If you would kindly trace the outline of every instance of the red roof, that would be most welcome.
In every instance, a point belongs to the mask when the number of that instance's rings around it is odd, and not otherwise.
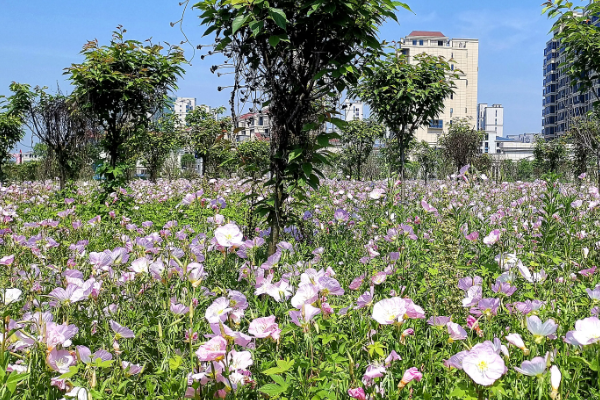
[[[413,31],[407,36],[410,37],[446,37],[442,32],[436,31]]]

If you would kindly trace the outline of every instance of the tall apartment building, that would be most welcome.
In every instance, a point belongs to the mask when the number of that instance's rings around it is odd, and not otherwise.
[[[420,128],[416,134],[416,139],[420,141],[424,140],[432,144],[436,144],[440,135],[446,132],[453,118],[469,118],[475,128],[477,121],[478,66],[478,51],[479,43],[477,39],[471,39],[449,38],[440,32],[420,31],[413,31],[401,41],[400,51],[408,57],[411,63],[415,62],[414,56],[424,53],[436,56],[442,56],[450,62],[452,70],[458,70],[459,79],[455,81],[456,87],[455,94],[446,100],[444,110],[437,119],[431,122],[429,127]]]
[[[478,109],[477,130],[484,131],[485,135],[481,147],[481,153],[500,153],[500,143],[496,141],[498,137],[504,137],[503,122],[504,110],[501,104],[494,104],[490,106],[486,103],[478,104]]]
[[[192,112],[196,107],[196,98],[191,98],[177,97],[174,102],[174,112],[179,118],[182,124],[185,124],[185,119],[188,113]]]
[[[600,81],[595,84],[594,88],[582,94],[578,85],[572,87],[571,80],[564,69],[559,66],[566,61],[564,50],[554,32],[555,36],[547,42],[544,51],[543,73],[544,79],[542,121],[542,133],[545,139],[551,139],[565,134],[569,129],[573,118],[584,115],[593,108],[593,103],[596,99],[592,90],[600,96]],[[597,15],[589,18],[595,26],[600,26],[600,21]]]

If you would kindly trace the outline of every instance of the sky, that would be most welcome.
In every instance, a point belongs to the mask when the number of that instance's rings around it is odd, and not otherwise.
[[[188,38],[192,45],[211,44],[210,39],[201,37],[206,27],[200,26],[199,11],[187,8],[181,25],[171,27],[169,23],[181,20],[184,9],[177,0],[104,0],[100,1],[64,0],[47,1],[35,0],[0,0],[0,95],[10,95],[8,87],[12,81],[48,87],[53,91],[58,85],[63,92],[70,92],[72,88],[63,73],[66,67],[82,61],[81,48],[87,41],[97,39],[101,45],[109,43],[113,29],[120,25],[127,29],[126,38],[142,41],[151,38],[153,42],[179,44]],[[440,31],[450,38],[479,38],[479,76],[478,103],[501,104],[505,107],[504,133],[509,134],[541,132],[543,52],[552,23],[541,12],[540,0],[505,0],[501,1],[477,0],[405,0],[415,13],[401,9],[397,13],[399,23],[388,21],[380,28],[380,39],[390,41],[402,38],[414,30]],[[182,44],[190,62],[175,94],[181,97],[195,97],[199,103],[214,106],[227,105],[229,94],[226,90],[218,92],[217,87],[228,85],[227,76],[219,78],[209,72],[210,66],[219,62],[215,57],[206,57],[203,61],[190,44]],[[24,151],[31,149],[32,139],[29,134],[18,147]]]

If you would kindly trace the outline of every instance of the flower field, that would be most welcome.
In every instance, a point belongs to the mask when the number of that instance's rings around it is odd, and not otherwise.
[[[585,180],[579,185],[546,182],[498,183],[464,175],[459,180],[405,183],[405,200],[401,201],[399,182],[325,181],[319,191],[310,191],[306,204],[288,204],[291,220],[275,255],[267,255],[268,227],[258,223],[246,196],[255,188],[236,180],[135,182],[99,205],[94,185],[82,183],[61,194],[52,183],[34,183],[0,188],[0,286],[1,304],[0,399],[286,399],[600,399],[600,280],[595,268],[600,258],[600,195],[597,188]]]

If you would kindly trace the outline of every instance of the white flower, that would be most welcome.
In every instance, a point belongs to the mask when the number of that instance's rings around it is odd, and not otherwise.
[[[305,304],[311,304],[317,301],[319,290],[315,285],[309,284],[301,285],[295,295],[292,297],[291,302],[292,306],[299,309]]]
[[[546,367],[546,360],[542,357],[537,357],[529,361],[525,361],[520,365],[522,366],[513,368],[518,372],[524,375],[535,377],[536,376],[540,376],[545,373]]]
[[[578,343],[585,346],[600,341],[600,320],[596,317],[590,317],[582,320],[576,321],[575,326],[575,331],[571,331],[567,333],[567,339],[570,336]]]
[[[217,324],[220,322],[224,322],[227,318],[228,313],[231,311],[229,299],[225,297],[220,297],[213,302],[206,310],[205,317],[210,324]]]
[[[527,317],[527,326],[529,331],[534,335],[536,343],[541,343],[544,337],[552,335],[556,332],[557,328],[557,324],[553,319],[549,319],[543,323],[540,318],[534,315],[535,316]]]
[[[215,229],[215,237],[219,245],[225,247],[239,246],[243,244],[243,235],[238,226],[234,224],[230,223]]]
[[[550,370],[551,374],[551,384],[552,390],[551,395],[550,395],[552,399],[556,399],[558,396],[558,390],[560,386],[562,375],[560,371],[556,365],[553,365]]]
[[[4,305],[8,305],[14,302],[18,301],[22,293],[23,292],[19,289],[15,288],[10,288],[12,289],[6,289],[4,296]]]
[[[144,257],[142,257],[132,262],[130,269],[132,271],[136,273],[148,273],[149,269],[150,263],[148,259]]]

